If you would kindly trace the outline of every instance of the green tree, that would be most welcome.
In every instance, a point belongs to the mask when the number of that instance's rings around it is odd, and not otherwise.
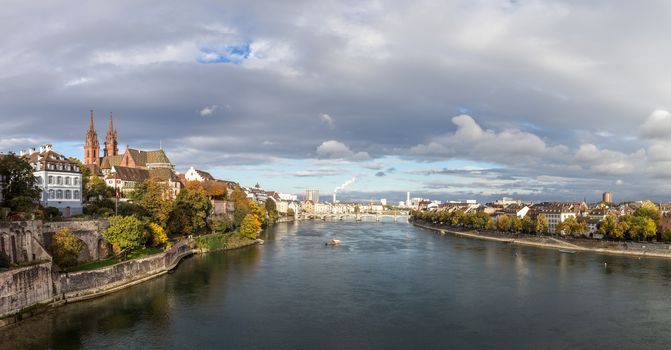
[[[450,218],[450,225],[454,226],[461,225],[464,223],[464,215],[465,215],[463,211],[459,209],[451,213]]]
[[[546,216],[541,214],[536,217],[535,223],[535,227],[534,231],[539,235],[544,235],[548,233],[548,229],[549,227],[548,222]]]
[[[240,228],[240,233],[245,236],[249,238],[255,239],[257,238],[257,234],[261,228],[261,224],[255,215],[251,214],[247,214],[247,215],[244,219]]]
[[[4,205],[15,211],[28,211],[34,207],[33,203],[40,199],[40,191],[37,185],[37,181],[34,175],[32,166],[24,159],[18,157],[11,153],[0,158],[0,177],[4,177],[4,182],[2,188],[2,192],[4,200]]]
[[[94,198],[94,201],[98,201],[103,200],[114,197],[115,193],[113,188],[108,186],[104,180],[96,176],[87,179],[87,183],[84,190],[85,194],[83,198],[88,201],[90,198]],[[85,168],[88,169],[88,167]]]
[[[577,230],[579,225],[576,218],[573,216],[567,217],[564,221],[557,224],[555,231],[559,234],[572,235],[573,233],[577,233]]]
[[[276,207],[276,203],[274,199],[268,198],[265,202],[265,209],[268,215],[269,221],[269,222],[273,223],[276,222],[279,217],[279,214]]]
[[[68,228],[63,228],[55,233],[52,239],[51,248],[54,261],[57,265],[63,268],[71,267],[77,265],[78,261],[77,260],[81,252],[85,247],[84,243],[76,237],[74,235]]]
[[[226,215],[223,215],[222,217],[218,219],[213,221],[212,224],[213,232],[219,234],[223,234],[234,230],[235,229],[233,220]]]
[[[132,200],[146,211],[149,216],[149,221],[155,222],[164,227],[165,227],[170,216],[173,204],[169,189],[167,185],[155,178],[149,178],[136,187],[131,196]]]
[[[474,228],[479,229],[486,229],[488,223],[490,219],[490,217],[487,213],[483,212],[477,212],[472,219],[473,225]]]
[[[192,235],[199,235],[207,232],[208,228],[208,224],[207,220],[212,210],[212,205],[205,191],[201,189],[189,190],[184,188],[178,195],[174,203],[172,211],[168,223],[171,233],[175,234]]]
[[[509,230],[511,226],[510,218],[505,214],[501,214],[503,215],[498,216],[496,223],[497,230],[503,232],[505,232]]]
[[[140,247],[146,244],[149,238],[149,235],[142,221],[140,221],[136,216],[114,216],[109,218],[110,225],[102,234],[105,239],[110,243],[122,250],[132,250]]]

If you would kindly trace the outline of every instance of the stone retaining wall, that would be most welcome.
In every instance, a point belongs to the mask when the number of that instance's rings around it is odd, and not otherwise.
[[[29,306],[42,303],[48,303],[52,301],[52,262],[48,262],[40,264],[16,269],[0,273],[0,318],[17,312]]]

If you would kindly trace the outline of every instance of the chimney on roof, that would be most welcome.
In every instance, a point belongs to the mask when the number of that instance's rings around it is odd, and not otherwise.
[[[33,146],[33,148],[30,148],[30,154],[32,154],[36,152],[36,150]]]

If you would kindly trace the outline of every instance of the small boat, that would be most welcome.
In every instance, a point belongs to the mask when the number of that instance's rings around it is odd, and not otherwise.
[[[559,252],[561,253],[570,254],[574,254],[577,252],[574,250],[560,249]]]
[[[324,245],[329,245],[336,246],[341,244],[341,241],[336,239],[332,239],[325,243],[327,244]]]

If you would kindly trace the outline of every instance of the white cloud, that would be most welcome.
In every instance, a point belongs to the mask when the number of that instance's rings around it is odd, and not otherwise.
[[[68,81],[64,84],[67,87],[71,87],[85,84],[89,83],[94,80],[93,79],[88,77],[82,77]]]
[[[324,123],[330,128],[333,129],[335,126],[335,122],[333,118],[328,114],[321,114],[320,116],[320,120]]]
[[[134,48],[125,50],[103,51],[98,51],[93,54],[92,63],[97,64],[110,64],[120,66],[136,66],[169,62],[194,62],[200,51],[193,42],[184,42],[180,43],[163,45],[151,48]]]
[[[200,111],[200,115],[203,117],[208,117],[214,114],[214,112],[220,107],[216,105],[212,105],[204,108]]]
[[[320,157],[329,158],[342,159],[354,161],[362,161],[370,159],[370,155],[366,152],[360,152],[354,153],[348,146],[343,143],[334,140],[330,140],[322,143],[317,149],[317,153]]]
[[[665,110],[658,109],[653,112],[641,126],[641,136],[652,139],[669,139],[671,136],[671,113]]]

